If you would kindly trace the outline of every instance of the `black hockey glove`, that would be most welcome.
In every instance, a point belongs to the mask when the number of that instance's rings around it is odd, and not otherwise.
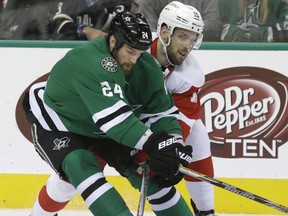
[[[192,157],[192,147],[190,146],[185,146],[179,145],[181,146],[178,146],[177,150],[179,157],[179,161],[182,166],[189,167],[187,166],[191,163]],[[185,175],[179,172],[174,175],[175,176],[171,176],[168,178],[164,178],[161,176],[156,176],[155,179],[159,187],[169,187],[178,183],[183,179],[184,176]]]
[[[192,146],[187,146],[185,147],[177,141],[176,137],[169,135],[165,131],[160,131],[160,132],[152,134],[146,142],[143,147],[144,151],[149,154],[148,162],[151,169],[153,171],[156,173],[155,179],[159,186],[160,187],[168,187],[176,184],[183,179],[183,174],[178,172],[179,165],[188,166],[191,160],[192,156]]]
[[[189,167],[187,166],[191,163],[192,159],[192,150],[193,152],[192,146],[186,145],[188,146],[184,146],[182,145],[177,149],[179,156],[180,163],[182,166]]]
[[[179,158],[177,150],[177,148],[182,145],[176,141],[178,140],[173,136],[169,135],[164,131],[160,131],[151,135],[146,142],[143,147],[143,150],[149,155],[148,162],[151,169],[152,170],[157,174],[155,175],[161,176],[164,178],[169,178],[170,176],[174,176],[178,171],[179,162]]]

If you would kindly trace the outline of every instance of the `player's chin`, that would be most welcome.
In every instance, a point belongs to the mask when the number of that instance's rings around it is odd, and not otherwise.
[[[185,57],[181,56],[182,57],[175,58],[172,63],[175,65],[181,65],[185,59]]]
[[[123,64],[122,67],[125,73],[126,74],[130,72],[132,68],[133,65],[131,64]]]

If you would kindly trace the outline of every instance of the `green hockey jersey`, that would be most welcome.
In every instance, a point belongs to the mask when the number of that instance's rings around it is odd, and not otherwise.
[[[178,111],[174,104],[170,95],[164,86],[162,71],[154,58],[149,54],[145,52],[137,61],[130,71],[129,75],[125,76],[124,72],[111,55],[107,45],[105,39],[97,39],[99,40],[90,41],[70,51],[53,67],[47,82],[41,85],[37,84],[30,89],[30,103],[32,111],[43,127],[48,130],[52,130],[69,131],[78,134],[91,137],[100,138],[104,136],[108,136],[118,142],[134,148],[138,142],[149,133],[149,128],[155,132],[160,130],[164,130],[171,134],[181,134],[181,130],[176,118]]]
[[[266,42],[281,41],[282,36],[288,29],[288,0],[219,0],[219,6],[221,17],[223,24],[223,30],[221,36],[221,40],[226,41],[239,41],[246,42],[244,41],[259,42]]]

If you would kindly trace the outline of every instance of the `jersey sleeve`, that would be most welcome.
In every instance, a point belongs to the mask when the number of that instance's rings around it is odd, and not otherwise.
[[[85,11],[86,7],[85,2],[83,1],[77,1],[79,0],[73,1],[65,0],[63,1],[55,2],[54,5],[54,13],[50,27],[50,31],[52,34],[52,38],[54,39],[69,40],[75,40],[80,39],[80,37],[77,31],[79,26],[77,22],[77,15],[80,14]]]
[[[139,83],[138,88],[140,88],[141,96],[140,96],[145,105],[140,115],[140,119],[155,132],[157,131],[164,130],[170,134],[182,134],[177,118],[179,113],[178,109],[175,106],[171,95],[167,89],[164,83],[163,74],[160,65],[156,59],[149,54],[145,52],[145,58],[141,65],[139,62],[139,73],[142,67],[147,69],[144,71],[142,70],[143,75],[141,78],[141,83]]]

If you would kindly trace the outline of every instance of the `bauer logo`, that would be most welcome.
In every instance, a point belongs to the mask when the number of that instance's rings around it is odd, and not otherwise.
[[[200,93],[202,108],[201,118],[205,124],[208,131],[211,142],[211,147],[212,155],[217,157],[232,158],[278,158],[278,148],[287,142],[288,132],[288,100],[287,96],[288,92],[288,81],[287,77],[277,72],[262,68],[250,67],[236,67],[225,69],[211,73],[206,76],[206,82]]]

